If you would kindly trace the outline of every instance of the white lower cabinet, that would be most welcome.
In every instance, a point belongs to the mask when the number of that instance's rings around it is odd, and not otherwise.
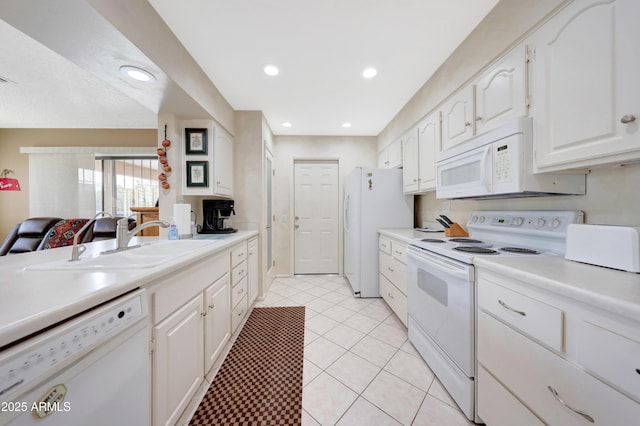
[[[226,343],[230,339],[231,325],[231,316],[229,300],[230,296],[230,287],[229,274],[225,275],[205,290],[204,297],[206,313],[205,317],[204,332],[205,339],[204,343],[205,355],[205,372],[209,371],[220,354]]]
[[[500,274],[478,267],[478,324],[477,347],[478,369],[478,415],[489,425],[537,424],[562,425],[624,425],[637,424],[640,414],[640,389],[638,371],[640,324],[616,317],[615,313],[598,310],[562,296],[547,292],[511,276]]]
[[[204,334],[202,295],[198,295],[159,324],[154,329],[154,339],[156,343],[154,354],[154,376],[155,380],[154,411],[154,424],[171,425],[175,423],[186,405],[197,390],[204,377],[204,350],[203,346]]]
[[[381,296],[406,327],[408,314],[407,303],[407,277],[406,262],[407,264],[406,252],[407,244],[398,240],[392,239],[386,236],[379,236],[379,283]]]
[[[231,333],[235,332],[237,328],[248,312],[248,258],[248,246],[246,241],[234,247],[231,251],[231,266],[232,270],[231,277],[231,306],[232,310],[231,317]]]
[[[259,269],[258,246],[258,240],[256,236],[248,241],[248,290],[248,306],[252,306],[257,297],[259,290]]]
[[[153,365],[153,425],[171,425],[175,424],[202,384],[205,376],[230,338],[231,326],[229,250],[213,256],[209,261],[204,261],[169,276],[148,289],[152,309],[153,327],[152,357]]]

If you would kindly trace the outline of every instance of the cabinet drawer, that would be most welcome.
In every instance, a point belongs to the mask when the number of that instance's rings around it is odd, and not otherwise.
[[[530,425],[541,426],[544,424],[527,408],[494,378],[479,364],[477,381],[478,387],[478,415],[487,424],[493,426],[508,426],[517,425],[526,426]]]
[[[379,262],[380,273],[384,275],[391,283],[406,295],[407,289],[407,275],[406,266],[393,257],[385,254],[381,252]]]
[[[240,282],[233,286],[231,300],[232,298],[232,307],[236,307],[236,306],[247,293],[247,278],[245,277],[240,280]]]
[[[383,237],[379,237],[379,250],[382,252],[388,254],[386,255],[391,255],[391,241]]]
[[[241,279],[247,275],[247,261],[245,260],[233,268],[232,273],[232,285],[236,285]]]
[[[396,242],[392,242],[392,257],[405,265],[407,264],[407,261],[406,246]]]
[[[234,267],[247,258],[247,243],[245,242],[235,247],[231,250],[231,266]]]
[[[244,318],[247,312],[247,301],[245,296],[233,310],[231,315],[232,315],[231,322],[232,330],[232,334],[236,330],[238,326]]]
[[[478,362],[518,398],[526,403],[531,410],[547,424],[568,426],[573,425],[583,426],[591,423],[586,416],[591,417],[596,425],[620,425],[637,424],[637,420],[640,416],[640,405],[567,361],[482,311],[478,312]],[[583,415],[572,410],[581,410]],[[555,397],[552,390],[558,392]]]
[[[593,373],[623,391],[628,393],[639,402],[640,400],[640,342],[623,335],[619,332],[613,331],[594,323],[583,321],[577,326],[575,339],[576,345],[576,360],[585,370]]]
[[[380,274],[379,278],[380,294],[389,306],[395,313],[405,326],[407,326],[407,297],[399,291],[384,275]]]
[[[504,322],[529,335],[555,350],[560,352],[564,351],[564,314],[562,310],[496,284],[486,279],[480,279],[478,301],[480,309],[490,313]]]

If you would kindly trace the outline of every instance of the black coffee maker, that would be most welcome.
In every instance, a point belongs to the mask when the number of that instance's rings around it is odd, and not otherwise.
[[[204,216],[202,228],[198,233],[205,234],[221,234],[238,232],[236,228],[224,227],[224,220],[229,218],[232,214],[235,215],[234,204],[234,200],[215,200],[205,199],[203,202],[203,216]]]

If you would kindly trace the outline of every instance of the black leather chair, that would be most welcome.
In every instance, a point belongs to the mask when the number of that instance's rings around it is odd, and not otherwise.
[[[50,217],[43,217],[39,218],[29,218],[14,227],[9,233],[0,247],[0,256],[29,252],[40,250],[44,238],[49,230],[62,219]]]
[[[109,239],[112,239],[116,237],[117,221],[123,217],[102,217],[95,220],[92,226],[89,227],[82,238],[81,242],[84,243]],[[135,219],[129,218],[128,230],[132,230],[136,225]]]

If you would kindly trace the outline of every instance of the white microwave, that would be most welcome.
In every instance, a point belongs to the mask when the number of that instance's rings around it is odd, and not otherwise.
[[[464,198],[499,198],[571,194],[584,195],[586,190],[586,176],[582,174],[533,174],[533,143],[531,118],[520,118],[500,127],[473,138],[453,148],[439,153],[436,164],[436,197],[449,199]]]

